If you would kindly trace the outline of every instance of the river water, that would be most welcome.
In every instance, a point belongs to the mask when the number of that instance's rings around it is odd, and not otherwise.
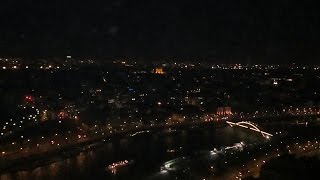
[[[168,132],[163,130],[159,131],[139,134],[133,137],[129,136],[115,138],[111,138],[105,142],[101,142],[99,146],[93,149],[81,152],[67,158],[54,159],[54,162],[42,164],[36,167],[32,167],[32,162],[30,162],[30,167],[22,167],[18,170],[11,172],[3,172],[0,176],[0,180],[9,180],[44,179],[48,180],[53,179],[150,179],[159,171],[160,167],[164,162],[177,157],[193,154],[194,152],[208,150],[215,148],[219,148],[223,146],[228,146],[241,141],[248,142],[253,142],[261,140],[261,137],[253,135],[247,132],[236,131],[229,127],[218,128],[208,127],[197,127],[188,129],[172,131]],[[113,162],[121,161],[126,159],[135,161],[128,167],[120,169],[115,175],[105,170],[105,167]],[[167,152],[173,150],[176,152]]]

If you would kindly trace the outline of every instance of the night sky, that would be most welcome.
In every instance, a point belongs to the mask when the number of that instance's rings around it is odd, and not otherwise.
[[[74,1],[66,0],[62,1],[50,0],[0,0],[0,56],[7,56],[37,57],[48,56],[64,56],[68,54],[81,57],[117,58],[121,57],[136,58],[153,58],[174,57],[182,59],[206,59],[213,62],[240,63],[272,63],[276,62],[318,63],[320,56],[320,13],[317,1],[308,1],[278,0],[274,1],[264,0],[209,0],[205,1],[197,0],[192,1],[156,0],[100,0]]]

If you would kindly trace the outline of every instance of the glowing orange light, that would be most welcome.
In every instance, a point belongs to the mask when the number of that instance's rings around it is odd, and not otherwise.
[[[59,111],[58,117],[61,119],[65,118],[65,114],[62,110],[60,113]]]
[[[155,68],[154,71],[155,74],[164,74],[163,68]]]

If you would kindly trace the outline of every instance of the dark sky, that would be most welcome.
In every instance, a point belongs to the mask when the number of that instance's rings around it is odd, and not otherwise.
[[[204,58],[214,62],[226,62],[230,63],[241,62],[257,62],[261,63],[272,62],[296,62],[317,63],[320,56],[320,7],[316,1],[277,0],[273,1],[267,0],[186,0],[182,1],[166,0],[80,0],[76,1],[66,0],[0,0],[0,55],[5,56],[63,56],[70,53],[75,56],[110,57],[137,57],[141,58],[160,57]]]

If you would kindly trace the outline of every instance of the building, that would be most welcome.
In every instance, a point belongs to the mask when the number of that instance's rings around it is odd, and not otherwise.
[[[161,67],[157,68],[156,67],[153,71],[154,74],[164,74],[163,68]]]
[[[219,115],[232,115],[233,114],[232,111],[231,107],[218,107],[217,110],[216,114]]]

